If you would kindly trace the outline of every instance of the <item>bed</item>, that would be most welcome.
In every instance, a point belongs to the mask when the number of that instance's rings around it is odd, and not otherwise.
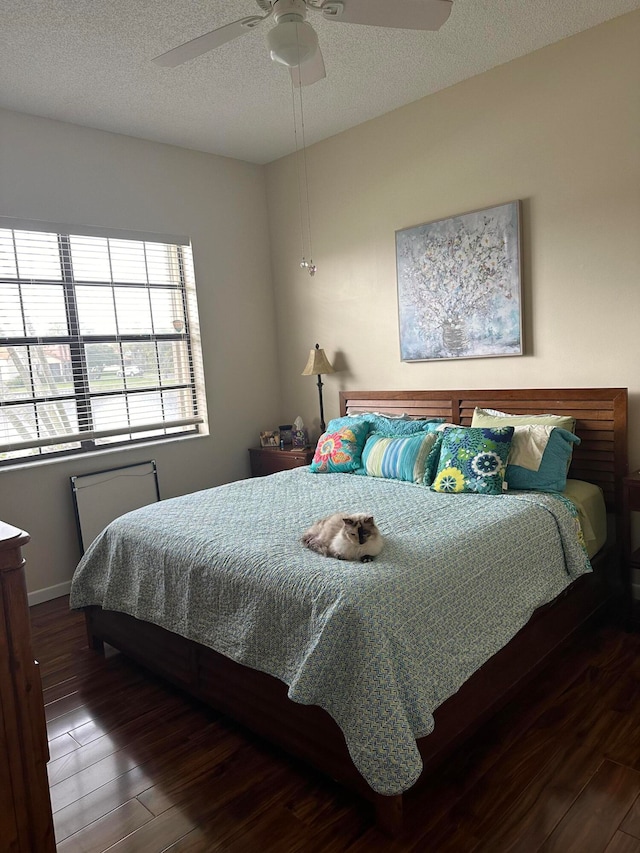
[[[340,416],[370,412],[470,426],[476,407],[520,414],[548,412],[575,417],[580,444],[573,449],[569,478],[597,486],[608,511],[608,538],[589,561],[575,533],[578,512],[556,495],[522,492],[495,496],[435,493],[421,485],[347,473],[319,474],[297,469],[166,501],[117,519],[90,548],[73,579],[71,605],[85,608],[89,643],[97,650],[106,642],[374,802],[379,827],[392,834],[401,828],[404,793],[421,785],[447,755],[511,697],[571,635],[616,605],[622,609],[625,592],[616,540],[621,542],[621,481],[627,470],[627,390],[606,388],[556,390],[341,392]],[[372,564],[339,563],[304,551],[298,540],[305,526],[330,509],[343,511],[357,503],[373,511],[385,537],[385,550]],[[223,527],[230,529],[234,548],[229,549]],[[538,543],[535,552],[521,547],[523,541]],[[273,512],[283,491],[287,496],[278,513]],[[485,622],[478,626],[478,604]]]

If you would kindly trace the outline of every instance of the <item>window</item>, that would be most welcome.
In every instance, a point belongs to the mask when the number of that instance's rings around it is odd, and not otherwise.
[[[23,230],[15,226],[4,228],[0,219],[0,462],[11,462],[19,458],[88,451],[111,445],[198,432],[204,408],[199,352],[193,352],[198,334],[192,258],[188,241],[82,231],[78,229]]]

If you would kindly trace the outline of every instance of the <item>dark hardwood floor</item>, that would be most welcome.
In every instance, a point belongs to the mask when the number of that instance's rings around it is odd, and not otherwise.
[[[48,766],[58,852],[213,853],[295,853],[460,853],[475,852],[640,853],[640,636],[609,626],[577,640],[464,749],[455,754],[422,792],[407,804],[404,834],[396,840],[383,837],[373,826],[368,805],[234,724],[183,695],[119,655],[105,658],[87,648],[82,615],[69,612],[66,597],[31,608],[34,650],[41,664],[51,758]]]

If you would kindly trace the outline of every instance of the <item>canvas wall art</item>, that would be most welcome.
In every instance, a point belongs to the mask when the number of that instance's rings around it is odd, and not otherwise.
[[[401,360],[407,361],[523,355],[522,322],[520,225],[520,201],[500,205],[396,231],[396,254]]]

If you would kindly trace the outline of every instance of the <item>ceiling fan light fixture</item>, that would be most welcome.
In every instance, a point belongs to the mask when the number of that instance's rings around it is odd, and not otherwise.
[[[277,23],[268,33],[267,38],[271,59],[288,67],[296,67],[303,64],[312,58],[318,49],[318,38],[313,28],[309,23],[302,21],[286,21]]]

